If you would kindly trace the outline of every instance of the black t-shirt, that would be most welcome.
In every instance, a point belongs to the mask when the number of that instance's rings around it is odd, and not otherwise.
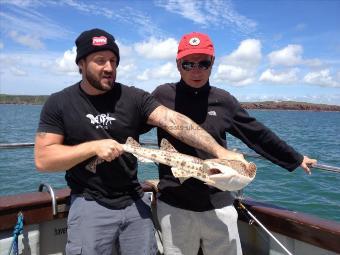
[[[163,105],[187,116],[197,123],[209,133],[222,146],[227,147],[226,136],[227,132],[240,139],[249,147],[274,163],[291,171],[301,164],[303,156],[296,151],[277,136],[269,129],[252,117],[244,110],[236,99],[227,92],[207,84],[199,89],[193,88],[181,81],[177,83],[164,84],[156,88],[152,94]],[[196,179],[190,178],[182,184],[173,176],[169,167],[165,165],[160,164],[159,169],[160,181],[158,187],[160,191],[160,199],[165,202],[173,206],[194,211],[204,211],[222,207],[232,203],[234,198],[232,193],[227,191],[223,192],[215,188],[211,187]],[[185,144],[173,137],[162,129],[157,128],[158,141],[165,137],[179,152],[205,159],[213,157],[202,150],[196,149]]]
[[[79,82],[57,93],[51,95],[42,109],[38,131],[63,135],[65,145],[75,145],[89,141],[103,139],[113,139],[121,143],[125,143],[126,139],[131,136],[138,141],[141,131],[145,125],[149,115],[160,105],[150,94],[142,90],[117,83],[114,85],[113,89],[101,95],[93,96],[87,95],[81,88]],[[143,193],[140,185],[137,179],[137,163],[136,158],[131,154],[125,153],[116,159],[110,162],[104,162],[98,165],[96,175],[84,168],[93,158],[87,160],[75,166],[66,172],[65,178],[73,194],[82,194],[88,199],[96,200],[99,203],[107,207],[116,209],[123,208],[131,204],[135,200],[141,197]]]

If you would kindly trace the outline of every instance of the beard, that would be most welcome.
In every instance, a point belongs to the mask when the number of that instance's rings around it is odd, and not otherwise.
[[[96,77],[98,76],[92,72],[90,71],[92,70],[87,69],[87,71],[85,75],[87,80],[91,86],[98,90],[103,91],[103,92],[111,90],[114,84],[115,80],[114,74],[112,73],[110,73],[104,72],[104,74],[110,75],[114,78],[112,83],[106,86],[102,84],[100,78]]]

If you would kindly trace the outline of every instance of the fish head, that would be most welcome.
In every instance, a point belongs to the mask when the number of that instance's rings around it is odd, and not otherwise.
[[[239,190],[243,188],[247,185],[255,178],[256,172],[256,164],[252,163],[247,164],[241,161],[236,160],[214,159],[210,159],[203,162],[203,170],[209,174],[209,178],[215,182],[214,186],[224,191],[229,190],[227,191],[232,191]]]

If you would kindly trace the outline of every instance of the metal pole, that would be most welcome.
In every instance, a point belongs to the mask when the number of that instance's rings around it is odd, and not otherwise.
[[[333,166],[322,164],[315,164],[314,166],[310,166],[308,167],[322,170],[330,172],[340,173],[340,167]],[[247,157],[258,158],[263,159],[265,158],[260,155],[255,153],[243,153],[240,151],[236,150],[236,152],[238,152],[242,154]]]
[[[0,145],[0,149],[5,148],[17,148],[32,147],[34,146],[34,143],[1,143]]]
[[[33,147],[34,145],[34,143],[0,143],[0,149],[14,148],[18,148]],[[339,173],[340,173],[340,167],[333,166],[322,164],[318,164],[309,167],[313,168],[330,172]],[[236,150],[236,152],[238,152],[242,154],[247,157],[257,158],[264,159],[262,156],[256,153],[244,153],[241,151]],[[146,142],[141,142],[141,145],[150,146],[158,146],[157,143],[150,141],[144,141]]]

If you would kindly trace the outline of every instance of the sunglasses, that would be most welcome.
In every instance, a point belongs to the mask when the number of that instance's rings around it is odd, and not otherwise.
[[[209,60],[205,60],[197,63],[194,62],[184,61],[181,63],[182,68],[186,71],[189,71],[195,68],[196,67],[200,70],[206,70],[211,67],[212,62]]]

